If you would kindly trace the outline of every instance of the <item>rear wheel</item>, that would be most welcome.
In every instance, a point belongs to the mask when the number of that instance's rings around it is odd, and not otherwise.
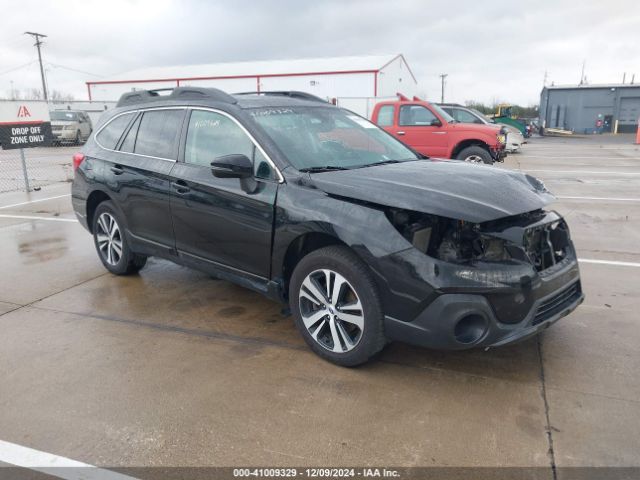
[[[365,264],[349,249],[339,246],[330,246],[318,250],[304,257],[296,267],[291,279],[289,292],[290,298],[290,306],[298,328],[306,342],[315,353],[325,359],[342,366],[354,366],[364,363],[381,351],[387,341],[384,336],[382,308],[375,284]]]
[[[456,158],[459,160],[463,160],[467,162],[474,163],[478,163],[493,164],[494,162],[490,152],[486,149],[480,146],[475,145],[473,146],[467,147],[460,151]]]
[[[137,272],[146,265],[147,257],[137,254],[131,251],[124,233],[123,224],[118,214],[110,201],[106,201],[99,204],[93,216],[93,233],[95,246],[101,261],[107,270],[117,275],[129,275]]]

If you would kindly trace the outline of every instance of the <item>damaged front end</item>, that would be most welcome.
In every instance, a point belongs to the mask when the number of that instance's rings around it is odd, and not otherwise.
[[[418,288],[417,279],[432,288],[431,295],[417,305],[416,311],[400,313],[415,318],[408,322],[392,317],[387,317],[387,330],[391,337],[436,348],[458,349],[476,346],[493,346],[508,343],[533,335],[576,308],[583,299],[576,256],[565,219],[553,211],[538,210],[481,223],[471,222],[389,207],[385,212],[389,222],[413,247],[392,256],[396,267],[409,271],[413,279],[412,285]]]

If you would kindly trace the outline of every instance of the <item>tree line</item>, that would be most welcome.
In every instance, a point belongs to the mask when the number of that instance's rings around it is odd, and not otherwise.
[[[0,99],[5,100],[43,100],[44,96],[42,90],[37,88],[18,89],[14,88],[5,93],[5,95],[0,95]],[[56,90],[48,91],[48,98],[52,101],[75,101],[74,95]]]
[[[486,115],[492,115],[496,113],[499,104],[506,104],[506,102],[495,100],[488,104],[472,100],[468,100],[464,102],[468,108],[472,108],[477,110]],[[538,118],[539,113],[538,105],[523,106],[515,104],[509,104],[513,106],[513,113],[519,118]]]

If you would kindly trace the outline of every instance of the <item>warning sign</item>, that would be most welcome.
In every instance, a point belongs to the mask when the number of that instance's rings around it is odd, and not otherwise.
[[[23,101],[1,101],[0,106],[0,146],[5,149],[27,148],[50,145],[52,140],[51,126],[47,102]]]

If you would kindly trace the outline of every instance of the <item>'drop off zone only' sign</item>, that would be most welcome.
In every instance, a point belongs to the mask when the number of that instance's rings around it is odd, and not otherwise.
[[[3,150],[45,146],[49,146],[52,141],[51,125],[50,121],[48,105],[44,102],[6,101],[8,102],[0,102],[0,144]]]

